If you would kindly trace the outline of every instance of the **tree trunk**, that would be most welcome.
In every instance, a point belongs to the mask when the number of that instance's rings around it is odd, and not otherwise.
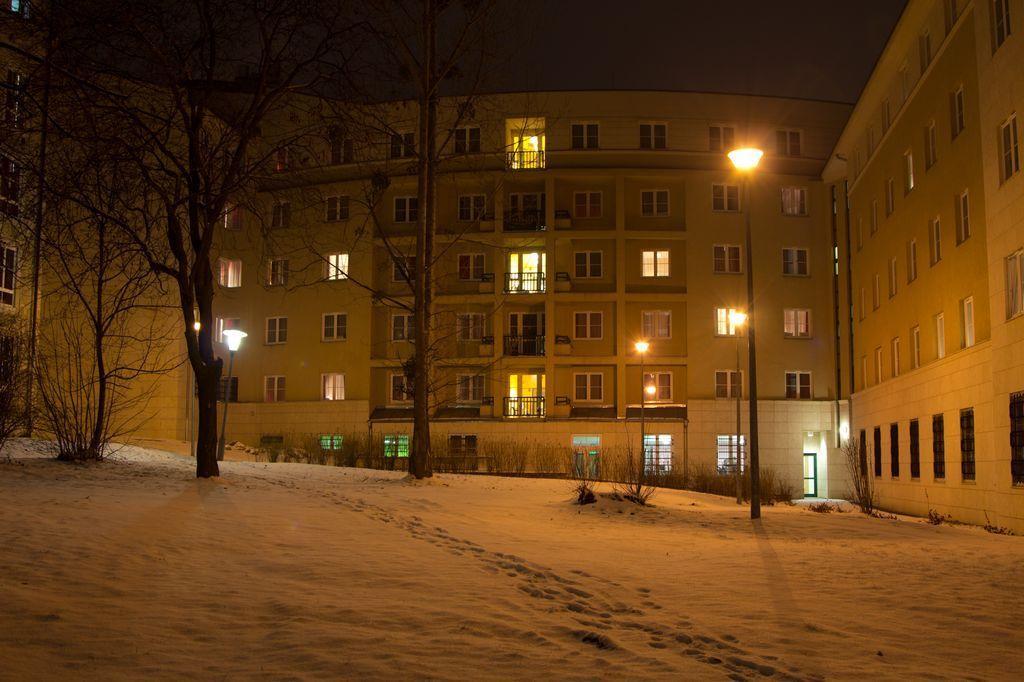
[[[204,366],[196,369],[195,374],[198,397],[198,426],[196,452],[196,475],[200,478],[219,476],[219,468],[217,460],[217,398],[220,373],[220,363],[211,366]]]

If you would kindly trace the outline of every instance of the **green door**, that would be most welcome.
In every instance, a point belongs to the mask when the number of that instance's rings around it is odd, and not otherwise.
[[[803,458],[804,486],[804,497],[817,497],[817,478],[816,453],[804,453]]]

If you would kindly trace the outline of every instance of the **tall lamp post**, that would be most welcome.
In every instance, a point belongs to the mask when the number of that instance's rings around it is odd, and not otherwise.
[[[230,401],[231,382],[233,367],[233,360],[236,352],[239,348],[243,339],[248,335],[245,332],[234,329],[223,330],[222,335],[229,351],[229,363],[227,379],[224,392],[224,404],[221,433],[218,445],[217,456],[218,461],[223,461],[224,457],[225,445],[226,425],[228,410],[228,405]]]
[[[743,386],[739,380],[740,374],[740,330],[747,318],[746,314],[738,311],[732,311],[729,315],[730,324],[736,339],[736,357],[735,382],[731,382],[733,391],[736,397],[736,424],[734,470],[734,474],[736,486],[736,498],[737,504],[742,504],[741,451],[740,445],[741,433],[741,392],[736,385]]]
[[[635,349],[640,355],[641,391],[641,408],[640,431],[640,457],[642,463],[645,455],[645,406],[647,390],[647,386],[644,369],[644,362],[645,354],[649,349],[649,342],[642,340],[635,343]]]
[[[750,516],[753,520],[761,517],[760,507],[758,433],[756,371],[755,321],[754,308],[754,291],[752,265],[752,240],[751,221],[750,176],[756,169],[763,156],[763,151],[755,148],[739,148],[729,152],[728,157],[737,171],[743,175],[745,211],[745,233],[747,300],[748,354],[749,417],[750,439],[749,443],[751,495]]]

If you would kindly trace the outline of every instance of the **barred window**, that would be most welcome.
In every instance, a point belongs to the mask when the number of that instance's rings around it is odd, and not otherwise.
[[[1024,485],[1024,392],[1011,393],[1009,406],[1010,418],[1011,475],[1013,485],[1017,486]]]
[[[873,433],[873,455],[874,461],[873,460],[874,477],[881,477],[882,473],[882,456],[881,433],[880,427],[875,426]]]
[[[867,465],[867,451],[866,432],[862,429],[859,434],[858,448],[859,460],[859,464],[861,475],[867,476],[868,472]]]
[[[940,480],[945,478],[945,458],[944,435],[944,418],[942,414],[935,414],[932,419],[933,441],[933,475],[936,480]]]
[[[960,419],[961,435],[960,439],[961,457],[961,471],[963,480],[975,480],[975,436],[974,415],[973,408],[965,408],[960,411]]]
[[[897,423],[890,424],[890,452],[891,478],[898,478],[900,473],[899,450],[899,436]]]
[[[670,473],[672,468],[672,434],[645,434],[644,439],[644,466],[646,474],[661,474]]]
[[[915,419],[910,422],[909,432],[910,440],[910,474],[912,479],[920,478],[920,454],[919,431],[919,421]]]

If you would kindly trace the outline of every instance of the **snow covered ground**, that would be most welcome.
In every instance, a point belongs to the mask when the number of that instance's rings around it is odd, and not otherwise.
[[[220,480],[196,481],[190,459],[168,453],[129,447],[101,466],[68,466],[41,457],[37,443],[16,440],[6,448],[16,460],[0,466],[0,679],[79,678],[571,678],[706,678],[1011,679],[1024,663],[1024,538],[991,535],[979,529],[871,519],[855,513],[819,515],[801,507],[772,507],[756,525],[730,500],[676,491],[659,491],[648,510],[608,499],[584,508],[572,506],[567,482],[442,475],[423,485],[404,481],[400,474],[293,464],[226,462]]]

